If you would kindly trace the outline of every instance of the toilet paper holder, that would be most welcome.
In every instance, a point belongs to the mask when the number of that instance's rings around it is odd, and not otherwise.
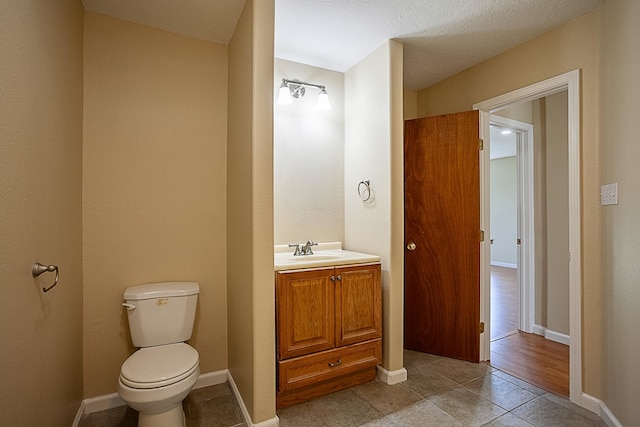
[[[35,278],[46,272],[54,272],[56,273],[55,277],[54,282],[51,286],[47,287],[42,287],[43,292],[47,292],[57,285],[59,280],[59,271],[58,266],[54,265],[44,265],[36,261],[33,263],[32,270],[32,276]]]

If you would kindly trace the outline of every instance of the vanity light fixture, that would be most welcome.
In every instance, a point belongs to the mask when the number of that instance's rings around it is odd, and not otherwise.
[[[327,93],[324,85],[315,84],[313,83],[303,82],[296,80],[283,79],[279,89],[279,93],[277,103],[281,105],[293,104],[293,98],[299,99],[305,95],[305,87],[314,87],[320,90],[316,106],[316,109],[321,110],[327,110],[331,109]]]

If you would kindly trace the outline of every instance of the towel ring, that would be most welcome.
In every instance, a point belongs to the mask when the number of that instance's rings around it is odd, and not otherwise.
[[[47,292],[57,285],[59,280],[59,271],[58,266],[54,265],[44,265],[36,261],[33,265],[32,270],[32,275],[34,278],[37,277],[43,273],[48,272],[54,272],[56,273],[55,277],[54,282],[51,286],[47,287],[42,287],[43,291]]]
[[[371,197],[371,193],[370,182],[369,180],[362,180],[364,181],[360,181],[357,188],[358,194],[360,198],[363,202],[367,202],[369,201]]]

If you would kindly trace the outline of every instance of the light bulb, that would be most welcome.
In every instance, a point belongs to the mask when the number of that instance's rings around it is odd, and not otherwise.
[[[291,96],[289,87],[284,82],[279,89],[279,93],[277,103],[281,105],[285,105],[292,104],[293,100]]]
[[[319,95],[318,96],[317,104],[316,105],[316,109],[321,110],[330,110],[331,108],[326,90],[322,89]]]

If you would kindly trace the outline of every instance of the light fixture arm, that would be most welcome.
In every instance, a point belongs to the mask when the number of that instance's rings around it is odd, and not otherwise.
[[[279,91],[278,104],[285,105],[293,103],[293,98],[299,99],[305,95],[305,87],[313,87],[319,89],[318,101],[316,105],[316,109],[321,110],[329,110],[331,108],[325,86],[323,85],[295,80],[287,79],[283,78]]]
[[[300,86],[316,87],[322,91],[326,91],[325,86],[323,85],[316,84],[307,82],[303,82],[296,80],[284,79],[283,77],[282,81],[282,85],[287,85],[292,84]]]

